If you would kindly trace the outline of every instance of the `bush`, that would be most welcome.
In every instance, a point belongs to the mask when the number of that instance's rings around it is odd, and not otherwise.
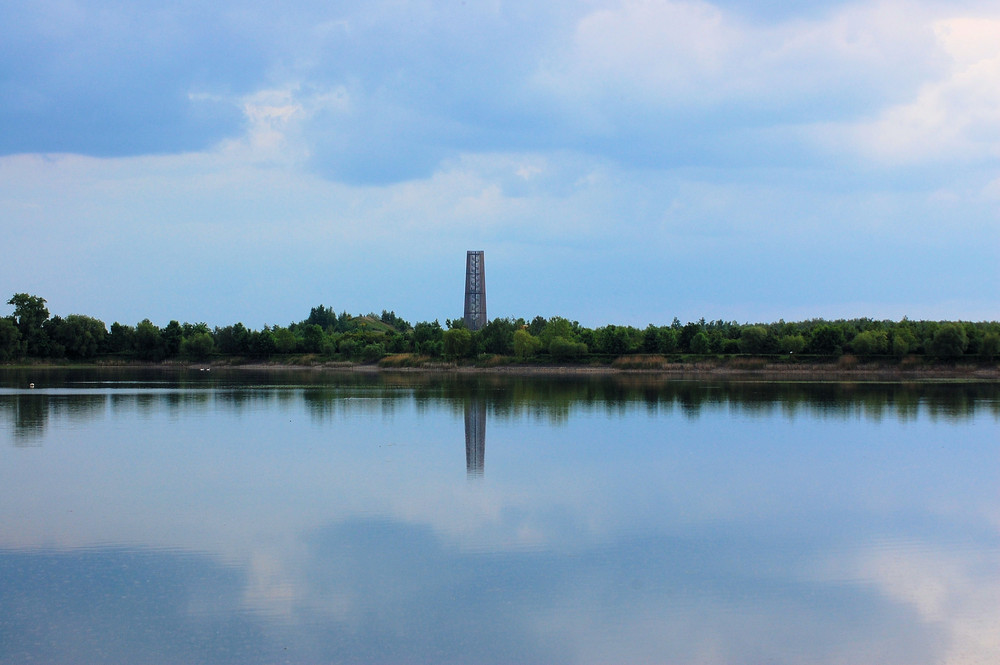
[[[371,343],[364,346],[361,353],[362,359],[367,362],[373,362],[378,360],[385,355],[385,347],[380,343]]]
[[[339,352],[344,356],[348,358],[354,357],[357,354],[359,346],[358,342],[352,338],[344,338],[339,341],[338,348]]]

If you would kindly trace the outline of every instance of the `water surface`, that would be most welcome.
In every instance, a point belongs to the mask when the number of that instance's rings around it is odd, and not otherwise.
[[[0,371],[0,663],[854,663],[1000,663],[1000,388],[991,384],[732,383],[666,382],[643,378],[543,379],[409,375],[334,375],[316,372],[68,370]]]

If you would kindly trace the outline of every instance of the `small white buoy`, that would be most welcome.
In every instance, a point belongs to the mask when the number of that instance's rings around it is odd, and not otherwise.
[[[35,385],[32,381],[32,383],[29,383],[29,388],[32,389],[36,386]]]

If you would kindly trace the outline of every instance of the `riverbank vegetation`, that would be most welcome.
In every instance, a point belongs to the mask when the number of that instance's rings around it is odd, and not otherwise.
[[[632,368],[654,368],[665,362],[695,362],[709,358],[743,362],[885,362],[893,363],[996,362],[1000,355],[1000,326],[998,322],[882,320],[867,319],[835,320],[813,319],[799,322],[745,323],[718,320],[681,323],[676,318],[667,325],[650,324],[644,328],[611,324],[591,329],[563,317],[497,318],[478,331],[466,330],[461,320],[410,323],[390,311],[360,315],[339,314],[324,305],[313,307],[305,319],[286,325],[267,325],[256,331],[240,323],[212,328],[203,323],[180,323],[174,319],[162,327],[147,319],[132,325],[115,322],[108,328],[103,321],[86,315],[51,316],[43,298],[19,292],[6,302],[15,309],[11,315],[0,318],[0,362],[44,360],[127,362],[158,362],[174,360],[229,363],[286,360],[308,363],[343,362],[380,363],[384,366],[411,367],[446,362],[490,364],[593,364]]]

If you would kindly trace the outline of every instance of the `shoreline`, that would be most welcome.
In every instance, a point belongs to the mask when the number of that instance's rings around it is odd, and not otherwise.
[[[254,370],[349,372],[356,373],[446,374],[537,377],[574,376],[640,376],[670,380],[754,380],[777,381],[822,381],[826,380],[883,381],[970,381],[993,382],[1000,381],[1000,367],[994,366],[987,367],[973,366],[903,368],[890,366],[874,366],[839,367],[836,363],[824,364],[784,365],[778,364],[749,368],[675,363],[653,368],[560,365],[540,366],[502,365],[490,367],[463,365],[424,367],[380,367],[376,365],[334,366],[307,366],[288,364],[249,364],[212,367]]]
[[[45,362],[0,365],[0,369],[15,370],[84,369],[120,369],[313,372],[368,374],[447,374],[532,377],[641,376],[672,380],[836,381],[961,381],[1000,382],[1000,364],[963,364],[883,363],[805,362],[799,363],[771,362],[761,359],[746,359],[730,360],[718,359],[692,362],[674,362],[642,363],[610,365],[532,365],[510,364],[483,365],[447,363],[429,363],[417,366],[393,366],[345,362],[312,362],[308,363],[280,362],[130,362],[58,363]]]

